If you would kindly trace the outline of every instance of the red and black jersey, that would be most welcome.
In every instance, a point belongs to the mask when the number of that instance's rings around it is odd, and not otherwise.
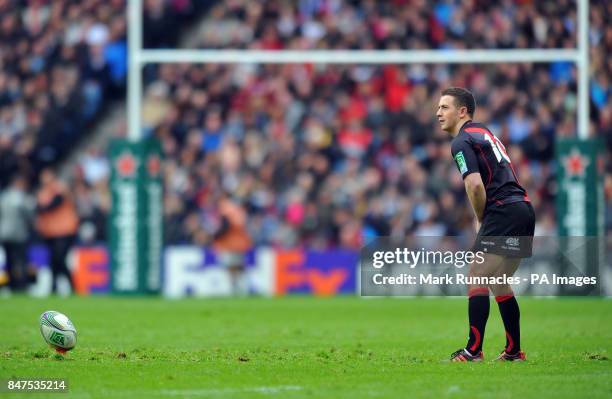
[[[480,173],[485,187],[487,200],[487,207],[523,201],[529,202],[527,192],[519,183],[510,159],[503,144],[483,124],[469,121],[463,125],[458,134],[452,141],[451,149],[453,157],[464,180],[469,173]]]

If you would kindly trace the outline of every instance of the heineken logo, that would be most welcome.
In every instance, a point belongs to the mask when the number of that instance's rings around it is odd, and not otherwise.
[[[569,150],[566,155],[561,157],[561,160],[565,174],[565,181],[562,186],[566,202],[565,212],[561,217],[561,224],[569,236],[584,236],[587,231],[587,197],[588,193],[587,174],[587,168],[591,161],[588,156],[584,155],[579,149],[579,147],[574,145]]]
[[[132,177],[135,175],[137,167],[137,162],[135,158],[132,154],[128,153],[124,153],[117,159],[116,164],[116,168],[121,178],[127,178]]]
[[[118,140],[113,142],[110,150],[113,173],[111,178],[112,204],[109,226],[111,271],[111,283],[114,292],[135,293],[150,291],[157,292],[161,286],[161,274],[163,235],[163,183],[161,177],[163,173],[163,161],[158,143],[154,140],[143,140],[136,142],[125,140]]]
[[[138,231],[139,227],[138,214],[138,193],[137,184],[128,181],[117,184],[115,189],[116,193],[114,211],[113,224],[116,229],[113,234],[117,237],[117,241],[113,249],[114,267],[113,278],[114,287],[120,291],[128,291],[137,289],[138,283],[138,264],[139,260],[138,245],[139,236]]]
[[[147,169],[149,176],[154,177],[158,177],[160,173],[161,167],[161,162],[159,156],[155,155],[152,155],[147,161]]]
[[[557,181],[559,186],[556,198],[557,208],[559,235],[564,236],[595,236],[603,233],[603,212],[606,208],[603,204],[603,192],[600,185],[601,176],[597,173],[600,166],[600,159],[604,153],[600,140],[596,139],[581,140],[577,139],[560,139],[557,145],[557,155],[559,170]]]
[[[564,167],[566,171],[568,177],[584,177],[585,175],[586,169],[589,164],[589,159],[581,154],[578,150],[574,148],[567,157],[563,158]]]

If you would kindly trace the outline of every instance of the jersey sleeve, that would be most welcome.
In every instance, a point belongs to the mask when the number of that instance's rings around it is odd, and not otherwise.
[[[463,139],[453,140],[451,147],[452,155],[457,167],[463,178],[472,173],[479,173],[478,162],[472,146],[467,140]]]

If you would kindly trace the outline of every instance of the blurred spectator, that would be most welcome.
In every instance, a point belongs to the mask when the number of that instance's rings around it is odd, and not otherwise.
[[[28,269],[27,251],[31,236],[31,229],[34,216],[35,206],[34,198],[28,194],[28,179],[24,176],[18,174],[13,176],[12,184],[0,194],[0,239],[6,255],[6,269],[9,279],[9,286],[12,291],[20,291],[24,289],[32,274]]]
[[[240,205],[228,198],[222,198],[219,202],[220,227],[215,234],[213,246],[217,252],[219,263],[229,270],[232,286],[232,292],[236,295],[244,295],[248,294],[248,283],[246,279],[245,260],[246,253],[252,246],[252,242],[246,229],[247,220],[245,211]]]
[[[209,0],[143,0],[143,46],[146,48],[172,48],[176,47],[182,27],[187,25],[198,17],[202,12],[208,8],[213,1]]]
[[[57,278],[62,275],[67,278],[73,291],[73,282],[67,266],[67,255],[75,240],[79,225],[79,220],[72,196],[66,185],[58,179],[56,175],[49,169],[44,169],[41,174],[41,186],[37,194],[37,218],[36,225],[39,235],[44,241],[50,251],[50,263],[52,274],[52,292],[56,293],[57,283]]]
[[[96,147],[92,147],[81,157],[80,162],[85,182],[90,185],[93,186],[102,181],[105,181],[110,176],[110,166],[107,157],[102,153],[100,149]]]
[[[97,147],[91,147],[80,159],[73,172],[72,193],[79,218],[81,223],[78,237],[80,242],[90,244],[97,242],[104,242],[106,238],[106,217],[110,209],[111,198],[108,189],[108,183],[110,175],[110,166],[107,158],[103,152]]]

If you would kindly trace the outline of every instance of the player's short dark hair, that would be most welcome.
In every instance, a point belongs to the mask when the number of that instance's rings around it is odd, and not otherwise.
[[[455,101],[455,105],[459,108],[465,106],[469,115],[473,117],[476,107],[476,103],[474,97],[472,93],[466,89],[458,87],[451,87],[446,89],[442,92],[442,96],[446,95],[454,97]]]

